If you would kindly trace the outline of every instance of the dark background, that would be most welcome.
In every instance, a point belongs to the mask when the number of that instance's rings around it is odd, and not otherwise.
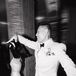
[[[69,30],[67,38],[68,43],[67,46],[67,54],[72,58],[75,63],[76,63],[76,55],[75,57],[76,53],[76,4],[75,0],[61,0],[61,6],[65,8],[68,8],[69,10],[70,16],[70,20],[68,24],[68,30]],[[9,40],[8,39],[8,32],[7,29],[8,31],[7,26],[6,22],[7,24],[7,20],[6,5],[5,0],[0,0],[0,36],[0,42],[5,41]],[[8,50],[6,51],[5,52],[6,48],[5,50],[6,46],[4,49],[1,45],[0,48],[0,74],[1,72],[0,76],[8,75],[9,76],[9,71],[7,65],[8,63],[9,65],[9,54]],[[35,8],[37,13],[40,14],[41,14],[45,15],[45,11],[47,10],[44,9],[45,5],[43,3],[43,0],[39,0],[41,1],[37,0],[38,4],[36,4],[40,6],[36,8]],[[58,73],[64,76],[63,72],[64,74],[64,72],[61,71]],[[2,24],[1,22],[4,22],[6,24]],[[43,8],[42,5],[42,3],[43,4]],[[61,70],[63,69],[61,68],[60,68]]]

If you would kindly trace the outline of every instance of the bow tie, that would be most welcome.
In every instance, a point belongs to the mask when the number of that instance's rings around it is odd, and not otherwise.
[[[40,47],[44,47],[44,43],[42,43],[41,45],[40,43]]]

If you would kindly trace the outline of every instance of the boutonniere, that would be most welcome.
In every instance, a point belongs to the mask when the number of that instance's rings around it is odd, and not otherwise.
[[[47,56],[55,55],[54,52],[51,51],[51,48],[48,48],[48,51],[46,53]]]

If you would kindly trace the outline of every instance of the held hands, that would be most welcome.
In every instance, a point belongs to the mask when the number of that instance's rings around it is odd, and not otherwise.
[[[18,35],[14,35],[10,40],[6,42],[2,42],[2,44],[7,44],[14,40],[15,40],[16,43],[18,40]]]

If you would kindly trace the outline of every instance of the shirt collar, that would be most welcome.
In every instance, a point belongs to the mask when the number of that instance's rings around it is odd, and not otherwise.
[[[45,45],[50,44],[52,44],[54,42],[52,38],[50,38],[44,42]],[[39,44],[40,44],[38,41],[36,42]]]
[[[43,43],[46,45],[50,44],[48,45],[50,45],[54,42],[52,38],[49,38],[48,40]]]

